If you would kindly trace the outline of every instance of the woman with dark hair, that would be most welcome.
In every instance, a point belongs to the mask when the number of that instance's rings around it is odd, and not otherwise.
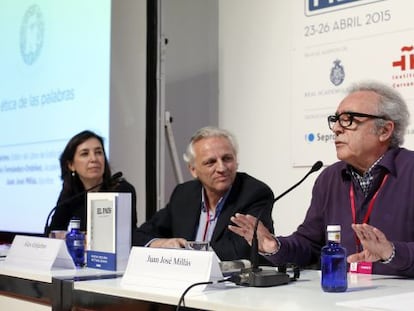
[[[87,130],[79,133],[70,139],[60,157],[61,177],[63,181],[62,189],[57,202],[57,207],[53,216],[48,231],[44,233],[47,235],[53,230],[67,230],[68,225],[71,218],[75,217],[80,219],[80,227],[81,231],[86,231],[87,223],[86,198],[87,190],[98,192],[116,192],[131,193],[131,199],[132,203],[131,226],[132,231],[136,228],[137,219],[136,208],[136,194],[134,186],[129,183],[124,179],[111,179],[111,170],[104,149],[103,138],[91,131]]]

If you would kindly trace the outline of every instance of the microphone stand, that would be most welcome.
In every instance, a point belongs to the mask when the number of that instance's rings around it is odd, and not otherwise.
[[[46,222],[44,228],[44,236],[47,237],[49,233],[49,222],[50,218],[58,207],[62,205],[66,204],[72,201],[88,192],[97,188],[101,186],[105,183],[105,181],[98,184],[78,193],[66,199],[59,203],[54,207],[51,210],[48,215],[46,219]],[[123,176],[122,172],[118,172],[116,173],[110,177],[109,181],[114,181],[118,179]]]
[[[251,253],[250,259],[251,263],[251,268],[243,269],[242,268],[240,276],[235,276],[235,284],[254,287],[265,287],[276,286],[286,284],[291,280],[289,275],[283,272],[279,272],[272,269],[264,270],[259,267],[258,260],[259,259],[258,252],[258,240],[257,233],[259,221],[262,214],[263,209],[259,214],[256,220],[252,238]],[[319,170],[323,165],[322,161],[317,161],[312,167],[310,171],[298,182],[274,199],[273,204],[288,193],[298,186],[311,174]]]

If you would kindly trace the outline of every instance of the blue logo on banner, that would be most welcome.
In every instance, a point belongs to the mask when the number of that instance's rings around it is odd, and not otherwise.
[[[305,136],[305,140],[307,140],[309,142],[313,142],[315,139],[315,135],[312,133],[307,134]]]
[[[371,3],[383,1],[386,0],[305,0],[305,15],[310,16],[327,13],[330,12],[349,8],[357,6],[365,5]]]
[[[342,5],[353,2],[359,1],[361,0],[308,0],[308,9],[309,11],[313,11],[323,9],[334,7],[340,5]]]

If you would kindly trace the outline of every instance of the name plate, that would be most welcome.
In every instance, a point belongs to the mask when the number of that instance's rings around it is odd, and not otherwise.
[[[125,287],[134,287],[147,290],[156,289],[166,289],[181,292],[194,283],[220,280],[224,277],[221,272],[216,254],[212,251],[200,251],[181,249],[170,249],[143,247],[132,247],[126,270],[121,281],[121,285]],[[201,291],[207,288],[207,285],[194,287],[191,291]],[[221,283],[213,285],[221,287],[225,285]]]
[[[75,269],[75,266],[71,257],[69,254],[64,240],[58,239],[51,239],[43,237],[34,237],[30,236],[16,235],[9,250],[6,258],[4,264],[8,266],[19,267],[27,269],[29,268],[36,270],[48,271],[55,268],[64,269],[66,268],[71,269]]]

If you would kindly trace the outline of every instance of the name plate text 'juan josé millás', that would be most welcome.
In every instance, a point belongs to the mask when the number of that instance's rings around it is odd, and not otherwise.
[[[140,247],[133,247],[130,254],[127,267],[121,283],[125,287],[133,287],[150,291],[162,288],[168,290],[181,292],[194,283],[200,282],[215,281],[223,278],[218,262],[216,254],[212,251],[199,251],[183,249],[171,249]],[[193,289],[196,291],[204,290],[207,286],[200,286]]]

